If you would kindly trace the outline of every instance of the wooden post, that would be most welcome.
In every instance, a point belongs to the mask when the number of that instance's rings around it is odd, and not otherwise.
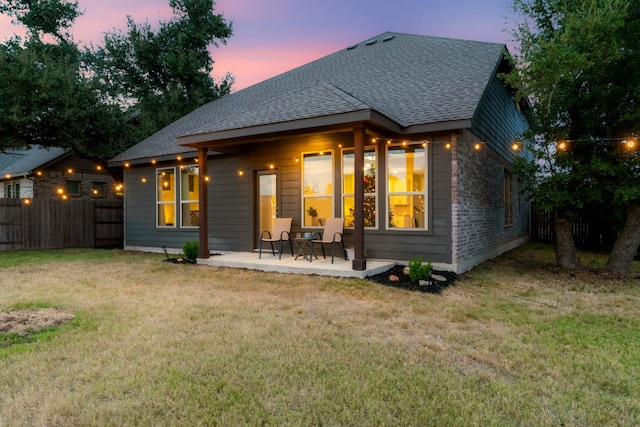
[[[199,246],[198,257],[202,259],[209,259],[208,234],[208,196],[207,198],[209,181],[207,169],[207,154],[208,150],[206,147],[202,148],[198,148],[199,181]]]
[[[354,216],[354,259],[352,262],[352,269],[358,271],[366,270],[364,235],[364,150],[366,135],[364,127],[358,127],[353,129],[354,135]]]

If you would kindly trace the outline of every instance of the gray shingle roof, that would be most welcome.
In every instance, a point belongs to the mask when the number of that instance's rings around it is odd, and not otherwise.
[[[20,150],[9,150],[4,153],[0,153],[0,178],[4,178],[6,175],[19,176],[31,174],[35,170],[65,154],[67,150],[60,148],[46,148],[39,146],[32,146],[31,148]]]
[[[501,44],[395,33],[386,33],[352,46],[207,104],[173,123],[112,159],[116,162],[183,153],[192,149],[178,145],[177,137],[204,134],[367,110],[375,111],[397,123],[400,128],[426,124],[472,119],[486,88],[506,50],[505,45]]]

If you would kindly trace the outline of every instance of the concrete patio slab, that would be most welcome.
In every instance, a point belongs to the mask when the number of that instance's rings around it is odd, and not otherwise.
[[[325,260],[321,257],[310,262],[302,257],[297,259],[289,254],[283,254],[282,259],[278,259],[278,255],[274,256],[263,251],[262,258],[258,258],[258,253],[249,252],[229,253],[217,255],[212,255],[207,259],[198,259],[197,264],[222,267],[241,268],[271,272],[302,274],[312,274],[326,276],[342,277],[365,278],[385,271],[394,266],[396,262],[380,260],[367,260],[367,269],[363,271],[356,271],[352,269],[352,262],[336,258],[332,265],[330,257]]]

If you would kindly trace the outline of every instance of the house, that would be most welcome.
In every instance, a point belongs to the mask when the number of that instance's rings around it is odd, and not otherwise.
[[[122,194],[122,188],[118,189],[111,175],[102,167],[90,161],[81,158],[67,150],[60,148],[47,148],[40,146],[33,146],[29,148],[18,150],[10,150],[0,153],[0,198],[43,199],[58,198],[89,199],[116,199]]]
[[[346,245],[354,247],[353,270],[365,270],[367,258],[407,261],[419,255],[437,267],[462,272],[526,241],[529,235],[529,206],[512,174],[515,141],[528,126],[520,107],[498,75],[510,69],[505,45],[499,44],[387,32],[202,106],[110,160],[110,165],[124,167],[126,249],[155,251],[162,247],[181,248],[184,241],[199,239],[202,259],[214,252],[252,251],[257,247],[260,231],[269,227],[275,217],[293,217],[293,232],[320,231],[323,217],[344,217]]]

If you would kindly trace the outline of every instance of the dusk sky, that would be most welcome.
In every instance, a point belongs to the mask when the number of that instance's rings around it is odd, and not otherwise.
[[[231,71],[236,80],[232,90],[236,91],[386,31],[505,43],[513,51],[512,39],[507,30],[507,18],[511,16],[511,0],[450,0],[446,1],[422,0],[367,1],[363,0],[326,0],[322,1],[292,0],[218,0],[214,10],[233,23],[233,34],[228,43],[212,50],[212,56],[215,62],[213,75],[218,78]],[[167,0],[78,0],[84,15],[78,18],[72,32],[76,41],[100,44],[103,32],[126,28],[126,16],[131,15],[138,24],[147,20],[153,25],[172,16]],[[0,15],[0,41],[23,30],[12,25],[7,17]]]

